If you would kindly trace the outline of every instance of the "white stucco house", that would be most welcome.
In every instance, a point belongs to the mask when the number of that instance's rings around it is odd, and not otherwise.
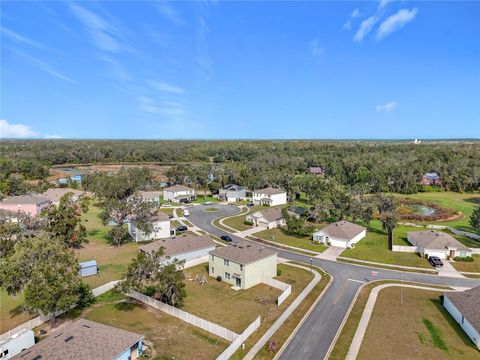
[[[160,191],[139,191],[138,194],[142,199],[142,200],[146,202],[150,202],[159,204],[160,202],[160,197],[162,194],[162,192]]]
[[[163,190],[163,200],[178,203],[189,203],[196,199],[195,191],[187,186],[179,185],[174,185]]]
[[[153,230],[150,234],[146,234],[135,226],[135,222],[133,220],[128,223],[128,231],[130,235],[135,242],[144,241],[148,241],[157,239],[170,237],[170,236],[175,234],[175,229],[171,229],[171,223],[169,218],[165,213],[160,212],[152,218],[152,222]]]
[[[459,292],[451,292],[444,294],[443,305],[445,308],[455,320],[462,328],[475,345],[480,349],[480,286],[467,290]]]
[[[271,229],[283,226],[287,223],[282,213],[282,208],[265,208],[267,209],[260,210],[246,216],[246,221],[252,222],[254,226],[262,227],[267,229]],[[293,217],[298,217],[300,215],[293,212],[287,210],[288,214]]]
[[[175,259],[182,261],[183,260],[188,261],[199,258],[208,256],[209,252],[215,250],[215,242],[207,235],[200,235],[184,234],[179,236],[163,239],[141,246],[138,250],[148,253],[156,252],[163,247],[165,256],[164,261],[167,262],[172,261]]]
[[[218,198],[221,200],[229,202],[235,202],[240,201],[246,199],[246,189],[241,186],[233,184],[230,184],[219,190]]]
[[[442,259],[452,259],[458,256],[461,257],[468,257],[472,255],[472,251],[452,236],[444,232],[433,230],[426,230],[424,231],[415,231],[407,233],[407,239],[412,245],[417,247],[416,251],[425,257],[436,256]]]
[[[216,278],[220,276],[222,280],[238,288],[247,289],[258,284],[263,282],[266,278],[272,278],[277,276],[277,252],[263,246],[248,242],[241,242],[227,246],[218,248],[209,254],[209,275]]]
[[[263,189],[257,190],[252,191],[252,202],[257,205],[265,205],[272,206],[283,205],[287,203],[287,193],[283,190],[276,188],[268,187]]]
[[[366,236],[366,228],[362,226],[346,221],[339,221],[326,226],[313,234],[313,241],[337,247],[346,248],[350,248],[354,247],[356,243]]]

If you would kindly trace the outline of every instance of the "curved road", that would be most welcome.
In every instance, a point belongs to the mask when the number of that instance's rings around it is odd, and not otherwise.
[[[371,268],[315,258],[274,247],[270,247],[277,251],[279,256],[286,259],[314,265],[321,268],[333,276],[332,283],[280,357],[283,360],[301,360],[310,359],[315,360],[324,359],[332,342],[359,287],[365,282],[381,279],[389,279],[411,281],[439,285],[462,287],[472,287],[480,285],[480,279],[454,278],[407,272],[393,271],[376,268]],[[228,233],[211,224],[212,220],[219,217],[225,217],[239,213],[239,208],[235,206],[214,204],[221,211],[215,212],[204,212],[205,205],[197,206],[188,208],[190,213],[189,221],[208,233],[218,236]],[[229,234],[234,242],[243,241],[249,241]],[[371,271],[377,272],[376,279],[372,279]]]

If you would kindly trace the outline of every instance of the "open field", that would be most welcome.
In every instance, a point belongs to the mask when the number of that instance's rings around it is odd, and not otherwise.
[[[376,286],[388,283],[400,283],[397,281],[393,281],[388,280],[384,281],[377,281],[364,285],[361,289],[352,309],[346,321],[331,353],[329,359],[332,360],[345,360],[348,351],[361,318],[364,309],[371,291]],[[435,286],[427,285],[436,288],[446,288],[448,287]],[[405,284],[409,284],[407,281]]]
[[[275,242],[282,244],[296,247],[301,249],[314,251],[319,253],[324,251],[328,247],[324,245],[312,243],[311,236],[299,236],[291,235],[287,234],[286,230],[283,226],[282,228],[270,229],[259,232],[254,234],[254,236],[267,240]]]
[[[252,228],[252,226],[244,224],[246,215],[250,213],[252,213],[260,209],[264,208],[263,206],[259,205],[256,206],[248,208],[242,208],[242,213],[238,215],[224,220],[224,224],[237,230],[240,231],[246,230]]]
[[[346,250],[340,255],[344,257],[390,264],[426,268],[431,267],[426,259],[414,253],[393,252],[388,249],[388,243],[387,236],[378,220],[373,220],[367,230],[367,236],[358,242],[354,248]],[[417,231],[422,229],[402,226],[394,229],[394,244],[399,245],[410,245],[406,239],[406,233],[409,231]]]
[[[205,263],[185,270],[187,279],[186,284],[187,296],[183,309],[196,315],[216,323],[234,331],[240,333],[260,315],[262,319],[262,323],[276,319],[283,311],[286,305],[291,302],[313,277],[310,273],[304,270],[281,264],[277,266],[283,273],[275,279],[292,284],[292,294],[279,308],[275,302],[281,291],[264,284],[260,284],[249,289],[236,291],[231,289],[231,285],[224,282],[218,282],[213,278],[209,278]],[[187,280],[190,278],[194,278],[197,274],[201,276],[205,275],[208,280],[208,284],[201,285]],[[258,301],[260,297],[269,298],[270,302],[266,305]]]
[[[402,358],[421,359],[472,359],[479,358],[480,354],[471,341],[444,308],[439,298],[442,292],[403,288],[403,304],[400,303],[400,296],[401,288],[397,287],[385,288],[380,292],[362,344],[359,353],[358,359],[370,359],[373,353],[376,359],[392,359],[403,353]]]
[[[0,289],[0,334],[5,332],[18,326],[28,320],[35,317],[37,315],[31,315],[23,310],[23,297],[22,293],[17,296],[9,296],[5,290]]]
[[[447,225],[465,231],[475,232],[475,230],[470,226],[469,221],[470,216],[475,206],[480,206],[480,194],[476,193],[466,193],[444,192],[427,192],[405,196],[411,199],[429,201],[452,209],[458,212],[459,211],[463,213],[464,217],[456,220],[436,223],[435,224]]]
[[[457,261],[451,262],[451,263],[455,269],[459,271],[472,272],[476,272],[480,273],[480,255],[473,255],[474,261],[472,262],[467,262]]]

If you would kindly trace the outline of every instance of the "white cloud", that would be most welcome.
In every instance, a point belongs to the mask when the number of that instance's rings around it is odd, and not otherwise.
[[[166,82],[160,82],[152,81],[151,83],[152,87],[161,92],[173,93],[178,94],[182,94],[186,91],[184,89]]]
[[[343,28],[345,30],[351,30],[352,26],[352,21],[357,18],[361,16],[360,10],[357,8],[353,10],[348,20],[344,23]]]
[[[21,124],[12,124],[7,121],[2,119],[0,122],[0,138],[26,138],[37,137],[38,133],[34,132],[30,126]]]
[[[354,37],[354,41],[361,42],[366,35],[372,30],[374,26],[378,21],[379,20],[377,16],[373,15],[366,19],[366,20],[362,21],[360,27]]]
[[[47,134],[43,136],[46,139],[59,139],[63,138],[62,136],[54,134]]]
[[[173,23],[177,25],[184,25],[185,23],[183,19],[180,16],[174,7],[173,7],[168,3],[164,1],[165,2],[158,3],[157,8],[160,14],[165,17]]]
[[[320,45],[320,41],[317,39],[313,39],[309,44],[310,50],[313,56],[319,56],[323,54],[326,50],[322,47]]]
[[[102,50],[116,53],[122,50],[119,42],[118,33],[118,29],[102,17],[74,3],[70,3],[70,9],[79,20],[85,25],[93,39],[96,46]]]
[[[387,4],[393,1],[394,0],[380,0],[379,3],[379,7],[377,8],[382,9],[387,5]]]
[[[376,108],[376,112],[379,113],[385,113],[393,111],[397,108],[398,104],[397,102],[393,101],[380,105],[377,105]]]
[[[414,20],[418,11],[417,7],[410,10],[408,9],[400,9],[396,14],[392,15],[382,22],[377,31],[377,39],[381,39],[393,32],[401,28],[410,22]]]
[[[19,44],[26,45],[46,50],[49,50],[49,48],[42,44],[36,41],[21,35],[9,29],[2,26],[0,26],[1,33],[7,38]]]

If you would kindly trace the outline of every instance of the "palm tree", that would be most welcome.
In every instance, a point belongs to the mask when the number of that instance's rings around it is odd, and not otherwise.
[[[394,196],[390,195],[379,194],[376,199],[377,207],[379,214],[379,218],[382,224],[383,229],[387,232],[388,238],[388,244],[389,250],[393,250],[393,232],[395,227],[398,220],[397,209],[397,202]]]

